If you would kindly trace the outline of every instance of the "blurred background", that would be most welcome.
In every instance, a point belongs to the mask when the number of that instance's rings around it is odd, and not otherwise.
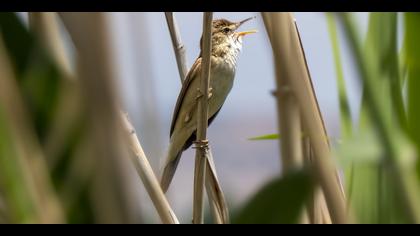
[[[227,100],[218,116],[209,128],[208,135],[220,181],[230,209],[234,212],[253,196],[256,192],[282,172],[279,144],[278,140],[253,141],[248,139],[254,137],[278,132],[276,102],[271,92],[275,89],[275,78],[271,46],[260,13],[256,12],[216,12],[214,18],[225,18],[232,21],[238,21],[253,16],[257,18],[241,26],[243,30],[257,29],[259,33],[246,36],[239,60],[234,86]],[[136,13],[132,12],[106,13],[109,24],[117,82],[114,84],[123,107],[129,114],[144,150],[156,175],[160,176],[168,145],[170,125],[173,111],[181,85],[170,36],[163,12]],[[340,142],[340,114],[333,51],[325,13],[315,12],[294,13],[302,41],[316,94],[331,143],[334,145]],[[182,223],[191,222],[193,187],[194,158],[195,152],[191,148],[183,154],[172,184],[167,194],[170,204]],[[341,42],[340,46],[343,71],[353,123],[358,123],[362,91],[358,74],[352,59],[351,49],[347,47],[345,33],[339,27],[338,36]],[[199,53],[199,41],[202,31],[202,13],[180,12],[175,14],[187,55],[188,67],[193,64]],[[128,188],[133,197],[130,202],[133,212],[145,223],[160,223],[159,217],[134,168],[129,166],[125,168],[129,181]],[[361,37],[365,38],[369,21],[369,13],[353,13]],[[75,58],[74,47],[67,32],[63,28],[62,33],[67,51],[71,58]],[[28,27],[28,13],[18,12],[19,19]],[[398,49],[402,44],[403,27],[398,27]]]

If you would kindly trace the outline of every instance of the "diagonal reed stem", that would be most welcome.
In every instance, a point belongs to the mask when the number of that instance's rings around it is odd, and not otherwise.
[[[163,223],[168,224],[178,224],[179,222],[169,204],[151,167],[140,143],[135,130],[129,119],[128,114],[121,114],[121,120],[129,138],[130,147],[135,155],[132,159],[137,172],[141,179],[155,207]]]
[[[181,82],[182,83],[186,77],[188,70],[186,56],[186,52],[185,47],[181,40],[181,36],[173,12],[165,12],[165,15],[168,27],[170,34],[173,47],[175,55]]]

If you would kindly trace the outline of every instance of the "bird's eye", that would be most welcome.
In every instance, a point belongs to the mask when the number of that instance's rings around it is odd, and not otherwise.
[[[227,33],[231,32],[231,29],[226,27],[226,28],[223,29],[224,34],[225,33]]]

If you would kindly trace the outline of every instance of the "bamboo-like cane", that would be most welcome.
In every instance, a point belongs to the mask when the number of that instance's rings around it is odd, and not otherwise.
[[[331,156],[325,128],[323,124],[322,117],[316,99],[308,71],[293,17],[291,13],[262,13],[264,19],[269,19],[268,23],[266,27],[270,40],[273,49],[276,66],[281,72],[280,76],[286,78],[290,86],[290,90],[295,94],[298,105],[302,114],[303,122],[309,136],[315,154],[312,164],[315,175],[323,190],[332,219],[334,223],[347,223],[347,212],[343,194],[339,180],[336,175],[336,169]]]
[[[291,171],[302,168],[304,163],[303,158],[303,151],[301,119],[298,105],[294,93],[291,91],[289,83],[286,78],[282,76],[282,71],[276,66],[275,71],[277,79],[277,91],[274,93],[277,101],[278,119],[278,123],[279,133],[283,136],[279,141],[281,153],[282,174],[286,174]],[[307,216],[306,211],[302,211],[301,222],[303,223],[309,221]],[[267,22],[267,28],[271,29],[273,24],[265,15],[264,18],[264,22]]]
[[[197,118],[197,137],[195,145],[196,145],[196,155],[194,177],[194,188],[193,211],[193,224],[203,224],[204,213],[203,209],[204,205],[204,197],[203,193],[206,167],[206,161],[208,154],[208,142],[206,138],[207,134],[208,120],[208,95],[210,75],[211,57],[211,49],[212,45],[211,42],[212,24],[213,12],[207,12],[203,14],[203,50],[202,65],[201,82],[199,92]]]

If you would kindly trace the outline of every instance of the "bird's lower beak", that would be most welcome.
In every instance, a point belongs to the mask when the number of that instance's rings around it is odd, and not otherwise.
[[[239,36],[243,36],[249,34],[257,33],[257,30],[249,30],[251,31],[247,31],[237,32],[238,37]]]

